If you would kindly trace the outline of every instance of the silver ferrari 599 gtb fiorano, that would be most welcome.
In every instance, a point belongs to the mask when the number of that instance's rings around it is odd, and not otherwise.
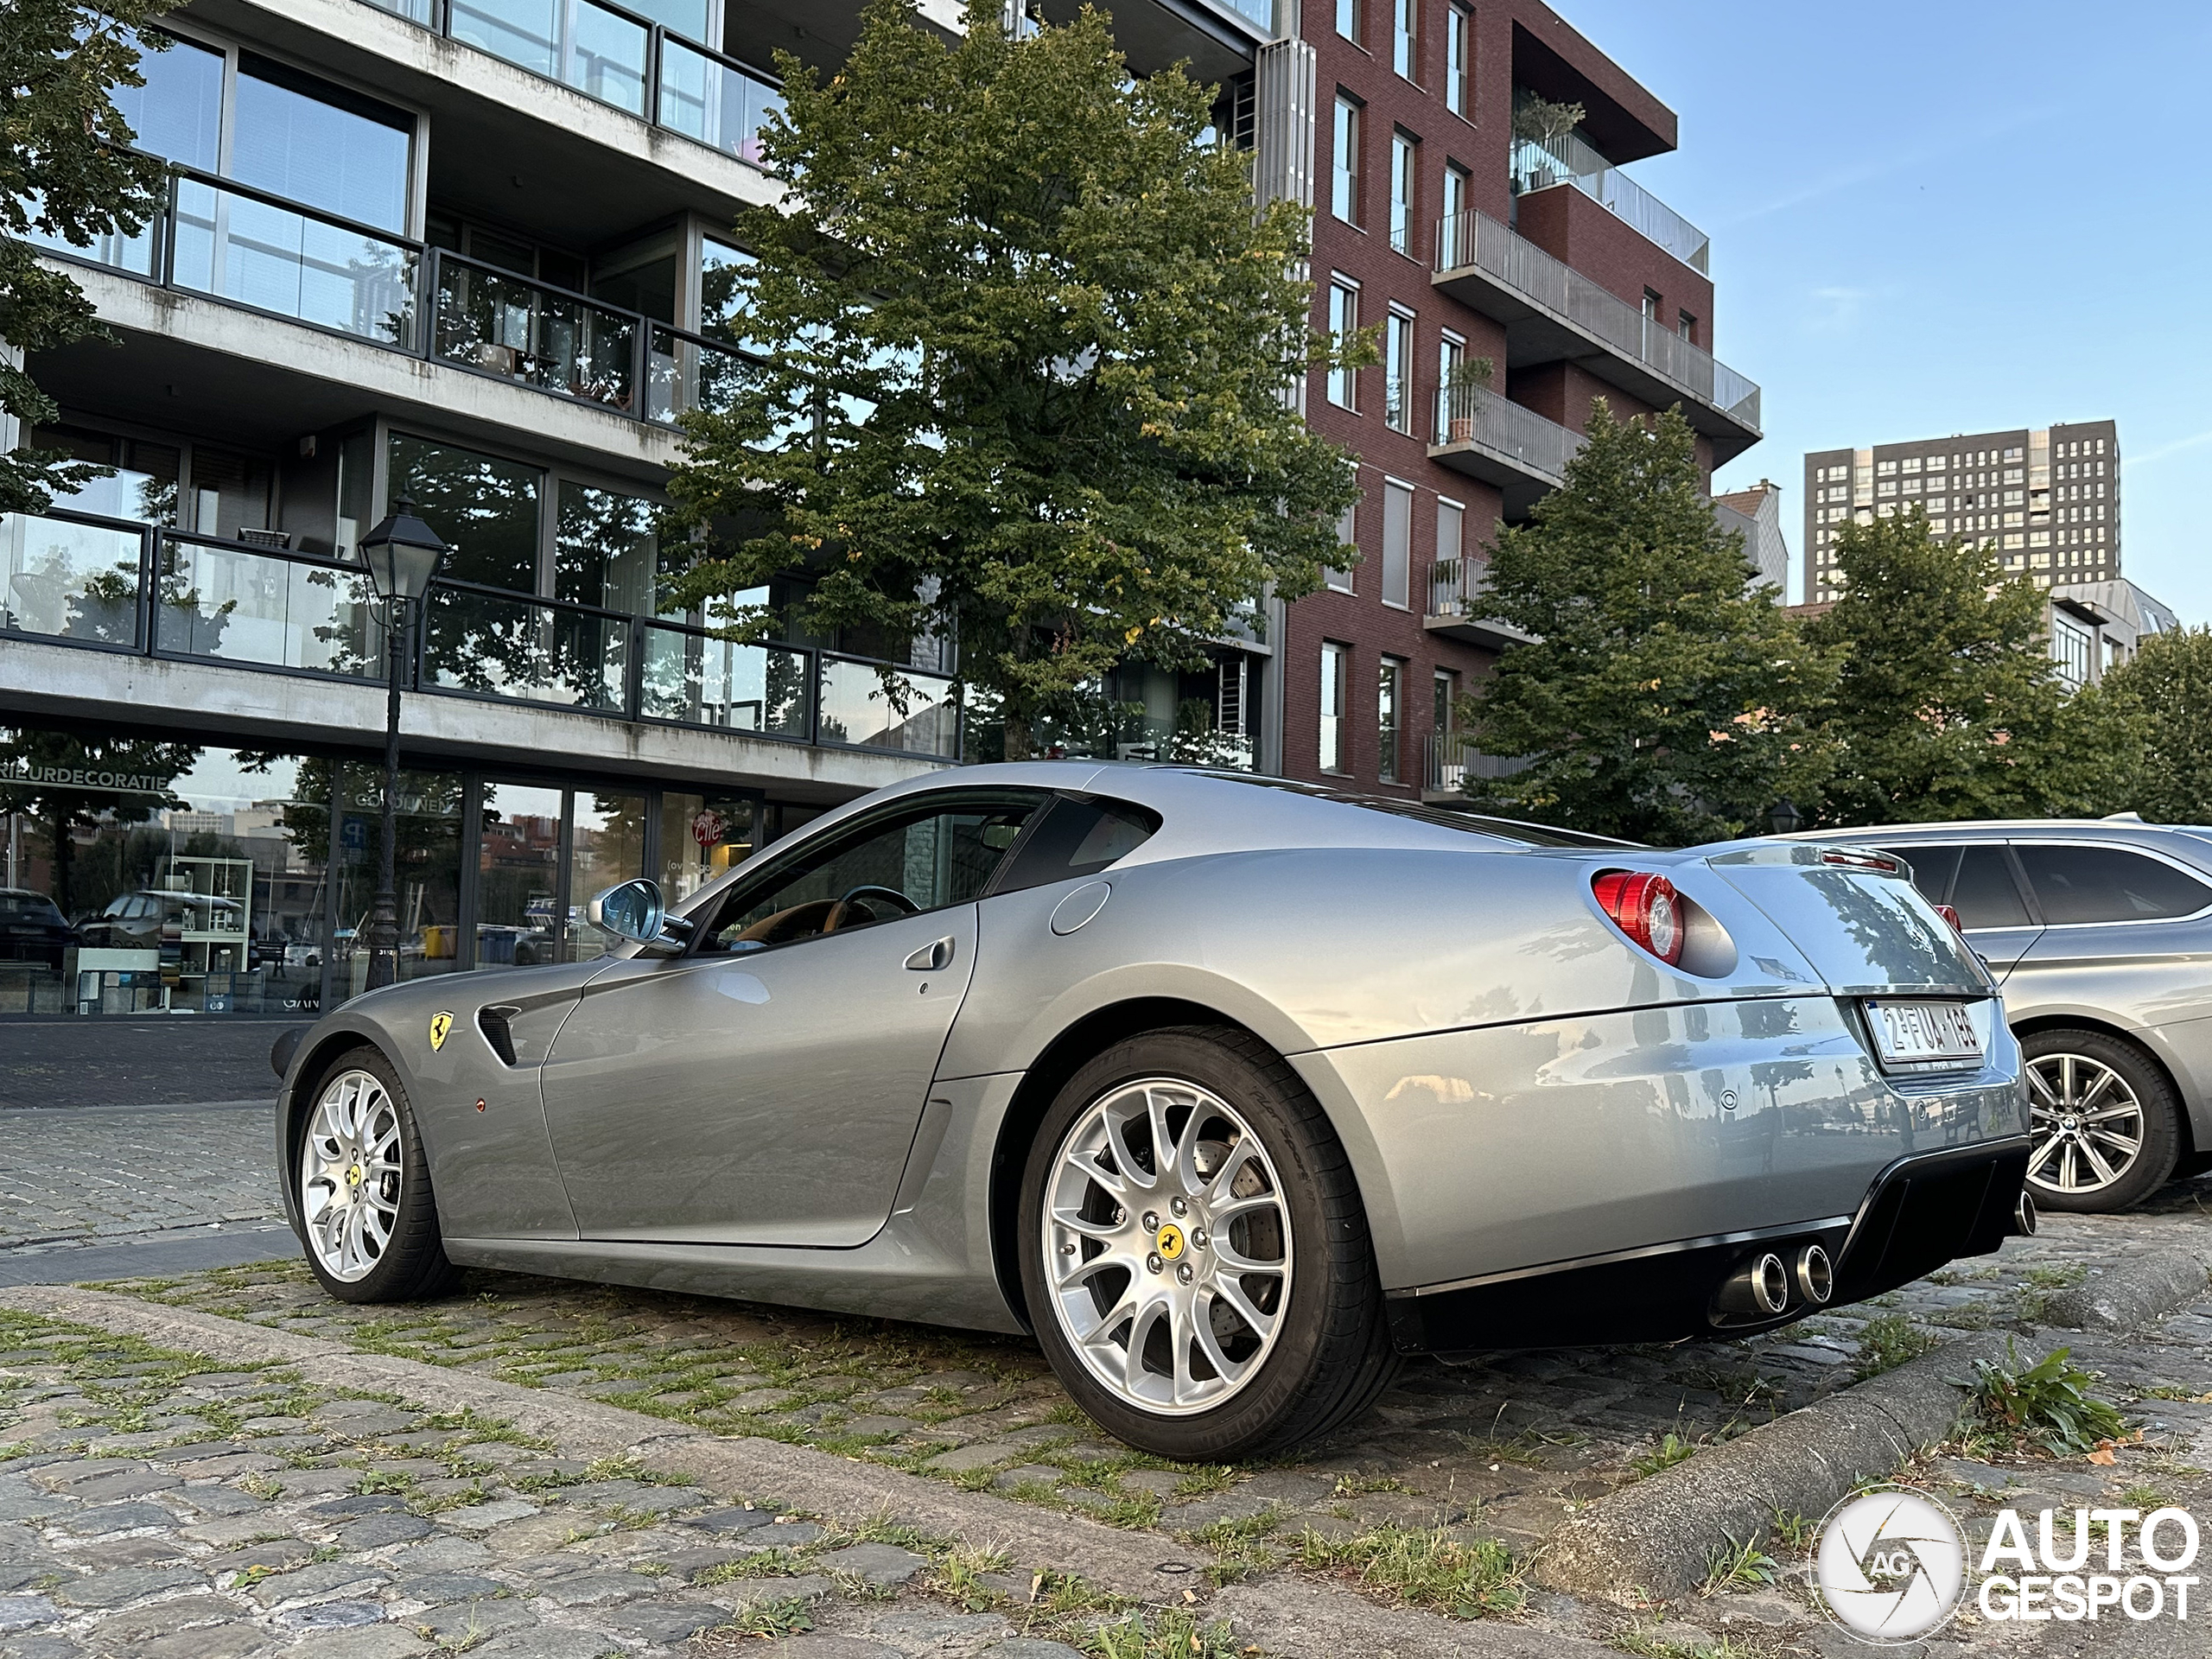
[[[1130,1444],[1173,1458],[1249,1456],[1327,1431],[1376,1397],[1402,1354],[1745,1334],[1885,1290],[2032,1224],[2019,1199],[2029,1140],[2019,1056],[1986,969],[1891,856],[1851,847],[1761,841],[1666,852],[1237,774],[1073,761],[970,767],[885,789],[820,818],[669,910],[645,880],[601,895],[596,917],[627,943],[595,962],[416,982],[353,999],[281,1051],[276,1146],[290,1217],[329,1292],[360,1302],[423,1296],[467,1263],[1034,1335],[1079,1404]]]

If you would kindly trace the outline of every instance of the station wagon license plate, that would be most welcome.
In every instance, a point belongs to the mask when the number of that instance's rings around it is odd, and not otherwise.
[[[1981,1040],[1967,1004],[1953,1001],[1870,1001],[1866,1005],[1868,1022],[1879,1058],[1885,1065],[1914,1068],[1979,1065],[1985,1056]]]

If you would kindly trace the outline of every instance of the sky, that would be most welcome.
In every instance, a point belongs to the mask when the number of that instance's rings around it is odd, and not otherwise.
[[[1552,0],[1556,10],[1679,115],[1681,149],[1630,166],[1628,175],[1712,236],[1716,356],[1762,385],[1764,439],[1717,474],[1716,490],[1770,479],[1783,486],[1793,601],[1802,595],[1802,458],[1806,451],[2107,417],[2117,420],[2122,468],[2122,572],[2196,625],[2212,620],[2212,160],[2199,154],[2212,10],[2197,0],[2112,0],[2088,8],[2037,0],[1868,0],[1844,8],[1791,0]]]

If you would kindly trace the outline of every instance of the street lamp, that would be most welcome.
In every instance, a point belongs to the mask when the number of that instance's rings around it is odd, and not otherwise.
[[[373,899],[369,931],[370,957],[365,988],[376,989],[397,979],[397,925],[395,861],[397,791],[398,785],[398,738],[404,640],[412,612],[420,606],[448,547],[415,512],[413,500],[403,495],[391,512],[363,537],[359,546],[374,592],[385,608],[388,654],[388,694],[378,886]]]
[[[1804,822],[1801,810],[1789,799],[1783,798],[1769,808],[1766,814],[1767,824],[1770,833],[1778,836],[1787,836],[1796,832]]]

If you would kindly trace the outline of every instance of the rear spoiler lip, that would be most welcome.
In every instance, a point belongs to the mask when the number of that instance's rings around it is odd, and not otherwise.
[[[1875,847],[1844,842],[1808,842],[1753,839],[1697,849],[1707,862],[1717,866],[1792,866],[1808,868],[1844,868],[1865,874],[1910,881],[1912,873],[1906,861]]]

